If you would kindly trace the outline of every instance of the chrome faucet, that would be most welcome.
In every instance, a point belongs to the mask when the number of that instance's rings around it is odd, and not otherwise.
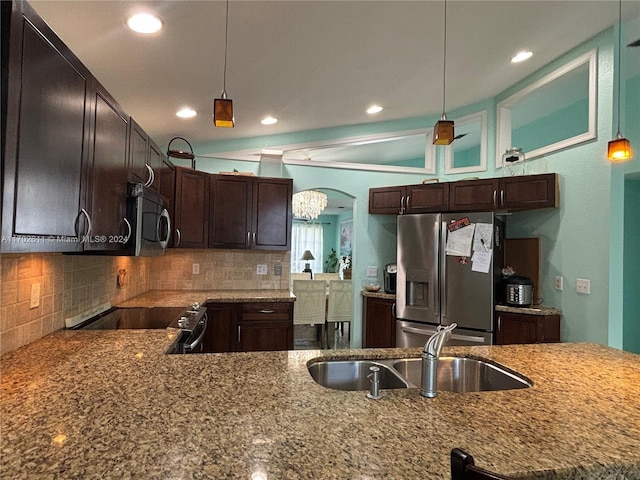
[[[433,398],[437,396],[437,363],[443,347],[445,343],[448,339],[452,330],[457,327],[457,323],[453,323],[448,326],[438,326],[437,331],[426,341],[422,355],[421,380],[420,394],[425,397]]]

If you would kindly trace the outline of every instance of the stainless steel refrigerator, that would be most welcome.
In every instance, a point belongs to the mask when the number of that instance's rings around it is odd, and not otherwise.
[[[401,215],[397,217],[397,236],[396,329],[396,347],[423,346],[429,336],[435,332],[438,325],[458,324],[449,339],[448,345],[492,345],[495,330],[494,313],[495,300],[501,295],[504,224],[494,213],[474,213]]]

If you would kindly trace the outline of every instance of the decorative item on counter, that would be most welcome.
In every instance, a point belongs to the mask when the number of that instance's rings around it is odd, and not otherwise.
[[[502,268],[502,273],[503,277],[507,278],[514,275],[515,273],[514,269],[510,266],[504,266],[506,267]]]
[[[341,256],[340,269],[341,276],[343,280],[351,279],[352,273],[351,267],[352,265],[351,252],[348,252],[347,255]]]
[[[191,168],[195,170],[195,156],[191,145],[185,138],[181,137],[173,137],[169,142],[167,149],[167,158],[176,158],[191,161]],[[189,151],[179,150],[172,150],[171,145],[174,140],[181,140],[185,142],[189,147]]]
[[[371,278],[367,278],[362,281],[362,287],[365,291],[370,292],[378,292],[381,288],[381,286],[377,278],[373,278],[369,277]]]

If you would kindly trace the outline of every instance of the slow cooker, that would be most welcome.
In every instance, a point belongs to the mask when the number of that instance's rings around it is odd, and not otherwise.
[[[505,303],[510,306],[527,307],[533,303],[533,282],[530,278],[522,276],[510,276],[505,281]]]

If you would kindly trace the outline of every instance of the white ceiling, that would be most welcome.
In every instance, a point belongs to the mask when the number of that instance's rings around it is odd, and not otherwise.
[[[30,3],[119,102],[164,149],[171,137],[182,136],[195,143],[420,116],[442,113],[443,1],[230,1],[229,11],[227,93],[234,101],[236,128],[230,129],[214,128],[211,123],[212,100],[223,90],[224,1],[180,1],[147,2],[126,1],[34,1]],[[447,111],[492,97],[617,21],[617,1],[449,1],[447,5]],[[159,33],[145,37],[129,31],[123,23],[130,12],[152,10],[162,17],[166,27]],[[535,56],[524,64],[510,65],[509,58],[521,49],[531,49]],[[623,18],[640,16],[640,0],[623,1]],[[176,110],[187,105],[199,112],[195,118],[185,120],[175,117]],[[370,117],[364,111],[372,102],[384,105],[384,112]],[[268,113],[281,119],[276,125],[265,127],[258,122]]]

